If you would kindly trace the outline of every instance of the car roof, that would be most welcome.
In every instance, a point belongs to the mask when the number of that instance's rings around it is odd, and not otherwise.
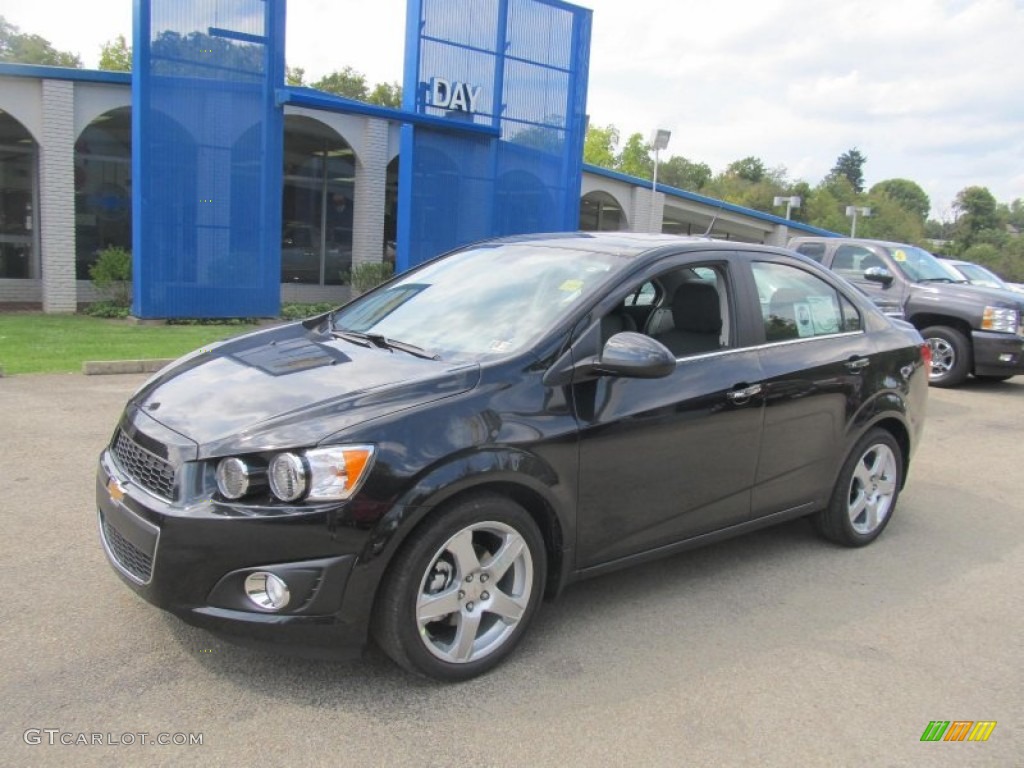
[[[785,249],[775,246],[716,239],[701,236],[637,233],[616,231],[612,232],[585,232],[545,233],[517,235],[483,241],[466,247],[500,244],[527,243],[541,247],[564,248],[610,254],[626,257],[636,257],[660,250],[704,250],[709,244],[718,247],[725,247],[731,250],[754,250],[786,253]]]
[[[842,244],[869,244],[887,247],[888,248],[921,248],[912,244],[867,238],[835,237],[800,236],[791,238],[789,242],[797,244],[805,242],[820,242]]]

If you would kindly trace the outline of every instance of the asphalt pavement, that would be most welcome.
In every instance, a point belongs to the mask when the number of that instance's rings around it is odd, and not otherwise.
[[[231,645],[147,605],[122,584],[107,563],[96,534],[94,465],[124,402],[145,376],[29,375],[0,379],[0,639],[0,765],[496,766],[1024,766],[1024,495],[1021,491],[1024,420],[1024,379],[931,392],[927,428],[896,514],[883,536],[869,548],[851,551],[825,543],[799,521],[570,587],[558,602],[546,604],[514,656],[492,674],[460,685],[441,685],[408,676],[372,650],[361,662],[325,663],[283,658]],[[923,731],[931,721],[996,721],[988,742],[920,742]]]

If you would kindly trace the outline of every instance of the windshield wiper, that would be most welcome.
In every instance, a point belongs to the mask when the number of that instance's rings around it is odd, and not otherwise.
[[[367,347],[371,346],[391,350],[399,350],[423,359],[440,360],[440,356],[415,345],[397,340],[387,338],[381,334],[368,333],[343,329],[333,329],[332,335]]]
[[[926,278],[920,278],[917,282],[921,283],[934,282],[953,283],[958,282],[951,278],[945,277],[928,277]]]

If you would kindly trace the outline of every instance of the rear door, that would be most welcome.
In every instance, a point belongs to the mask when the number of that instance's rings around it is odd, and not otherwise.
[[[847,428],[873,384],[872,378],[881,374],[860,313],[843,292],[812,268],[789,260],[764,256],[752,262],[751,270],[763,321],[759,357],[764,374],[765,413],[762,446],[752,497],[753,518],[803,508],[810,512],[827,500],[840,458],[845,452]]]

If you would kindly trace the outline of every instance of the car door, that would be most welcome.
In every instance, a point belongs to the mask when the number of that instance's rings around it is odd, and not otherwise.
[[[620,293],[619,304],[638,294],[659,297],[643,331],[676,347],[677,366],[668,377],[657,379],[604,377],[573,385],[573,400],[580,429],[580,487],[577,520],[577,561],[582,568],[595,567],[747,520],[760,443],[763,400],[758,392],[762,374],[757,350],[743,345],[744,327],[736,309],[734,268],[722,253],[702,253],[699,258],[682,259],[657,273],[635,281]],[[719,320],[695,318],[699,295],[713,308]],[[709,344],[701,329],[713,337]]]
[[[906,301],[907,283],[896,264],[892,263],[888,253],[883,248],[854,244],[841,244],[836,247],[831,256],[830,269],[854,284],[865,293],[888,315],[903,317],[903,309]],[[867,279],[865,273],[869,270],[884,270],[893,279],[883,282]]]
[[[765,402],[762,445],[752,498],[753,518],[804,508],[809,512],[828,498],[838,463],[846,448],[847,427],[873,387],[873,377],[882,375],[874,358],[874,350],[859,311],[837,286],[816,271],[797,263],[766,257],[751,262],[751,274],[761,308],[763,342],[759,347]]]

